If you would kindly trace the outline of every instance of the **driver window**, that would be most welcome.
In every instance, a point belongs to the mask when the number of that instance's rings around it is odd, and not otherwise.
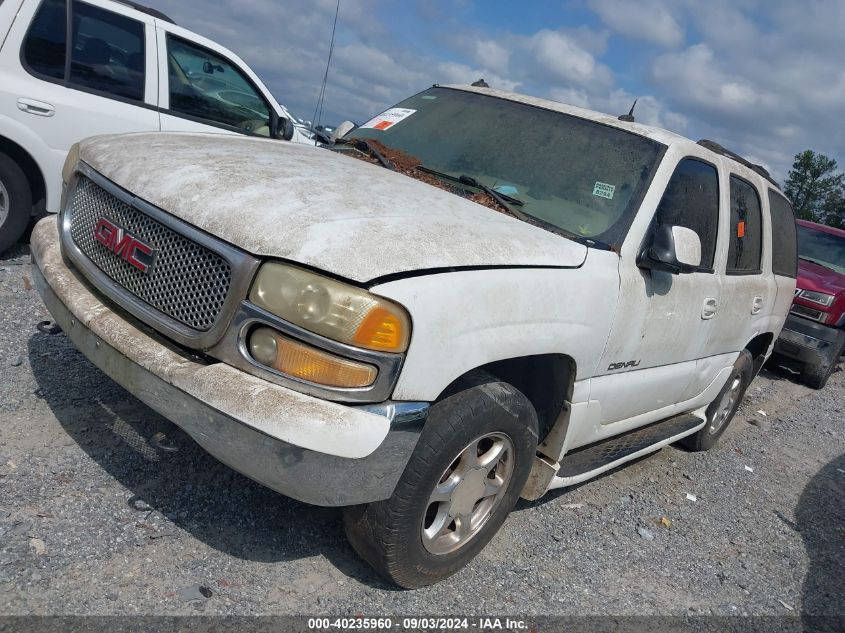
[[[686,158],[680,161],[665,191],[656,213],[654,223],[686,227],[695,231],[701,240],[702,250],[701,271],[713,271],[719,220],[719,197],[718,176],[716,168],[709,164],[692,158]]]
[[[215,124],[233,128],[243,132],[264,136],[270,136],[270,107],[238,68],[225,59],[205,49],[169,35],[168,40],[168,63],[170,111]]]

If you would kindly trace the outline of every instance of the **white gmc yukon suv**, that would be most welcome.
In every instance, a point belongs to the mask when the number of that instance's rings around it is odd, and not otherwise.
[[[139,134],[86,140],[68,154],[62,214],[40,221],[32,237],[33,270],[41,295],[57,323],[88,358],[127,390],[182,428],[220,461],[284,495],[323,506],[345,506],[345,528],[354,547],[374,568],[405,588],[431,584],[461,569],[493,537],[520,496],[533,500],[680,440],[693,451],[712,448],[729,423],[749,384],[771,351],[793,299],[796,265],[794,221],[789,203],[764,171],[710,142],[691,142],[673,133],[562,104],[484,88],[435,86],[393,107],[342,138],[333,151],[266,140],[195,134]]]

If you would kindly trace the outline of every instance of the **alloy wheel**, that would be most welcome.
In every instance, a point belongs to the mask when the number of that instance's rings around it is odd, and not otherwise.
[[[2,181],[0,181],[0,227],[4,224],[9,214],[10,206],[9,198],[7,190],[4,185]]]
[[[512,440],[506,434],[496,432],[483,435],[470,442],[452,461],[449,467],[445,470],[431,494],[421,528],[422,541],[427,551],[438,555],[447,554],[462,547],[479,533],[506,493],[514,468],[514,448]]]
[[[742,376],[736,373],[731,379],[731,383],[730,387],[723,396],[719,406],[712,419],[709,426],[709,432],[713,434],[717,433],[725,424],[729,419],[740,396],[742,385]]]

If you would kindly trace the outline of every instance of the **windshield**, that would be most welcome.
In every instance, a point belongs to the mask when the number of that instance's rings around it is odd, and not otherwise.
[[[434,87],[404,101],[351,132],[346,138],[370,138],[414,156],[426,168],[456,177],[467,176],[499,193],[520,201],[519,212],[567,233],[615,245],[622,241],[655,169],[665,149],[664,145],[638,135],[573,116],[499,98],[459,90]]]
[[[797,225],[799,257],[803,259],[807,259],[829,268],[841,274],[845,274],[845,238],[829,233],[812,229],[799,225]]]

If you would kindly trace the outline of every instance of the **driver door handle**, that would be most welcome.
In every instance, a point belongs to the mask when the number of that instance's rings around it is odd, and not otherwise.
[[[755,315],[759,314],[762,310],[764,303],[764,296],[755,296],[752,303],[751,314]]]
[[[701,318],[704,320],[708,320],[714,317],[718,310],[718,302],[716,298],[705,298],[702,309]]]

